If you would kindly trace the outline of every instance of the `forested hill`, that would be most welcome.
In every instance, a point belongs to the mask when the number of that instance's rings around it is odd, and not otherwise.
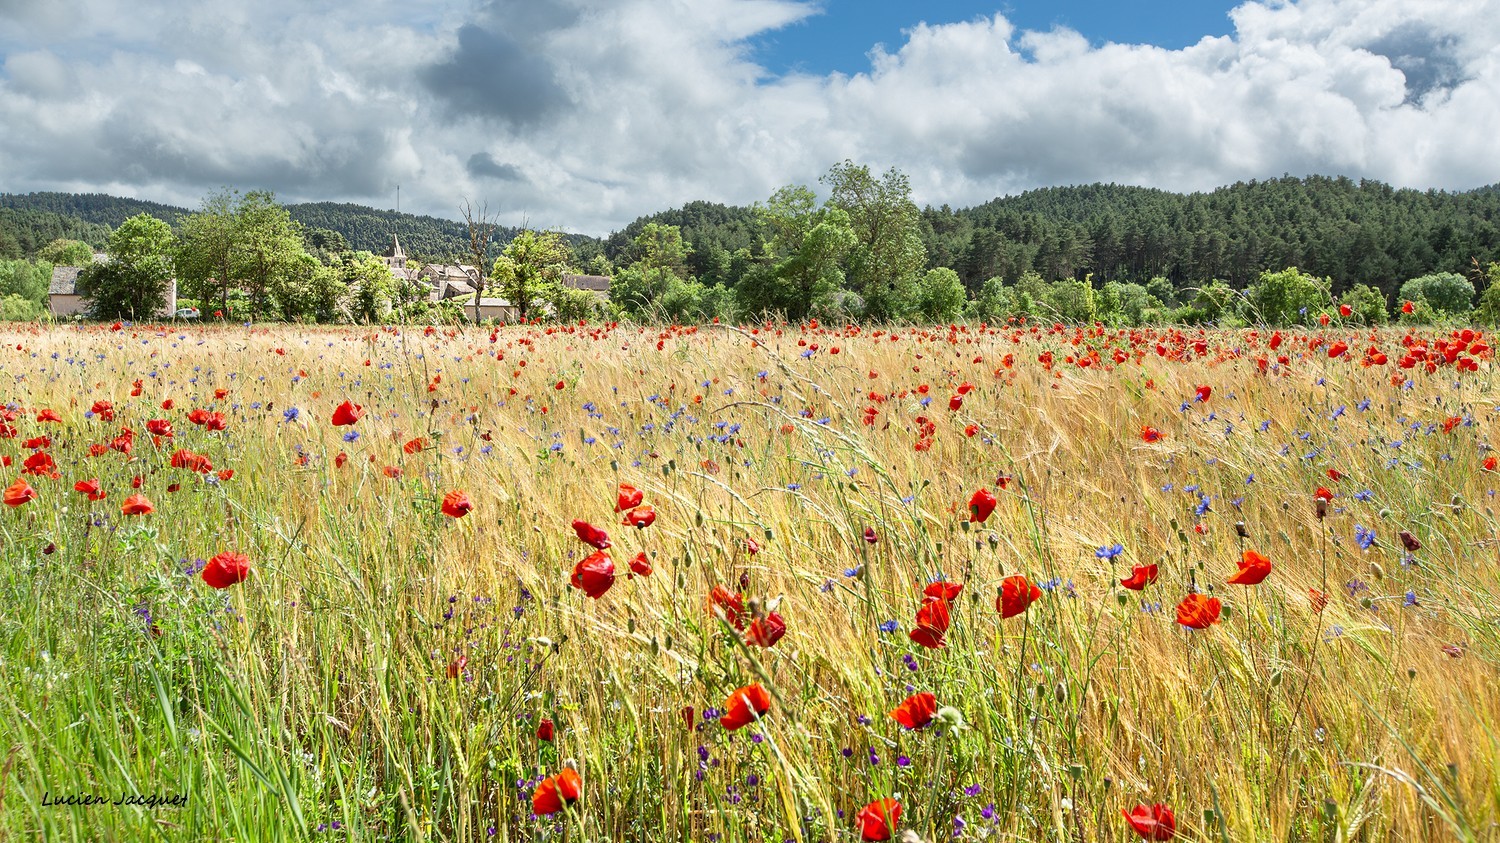
[[[109,231],[130,217],[145,213],[174,225],[193,210],[152,202],[100,194],[33,193],[29,194],[0,194],[0,250],[8,232],[20,246],[20,253],[27,256],[57,237],[84,240],[101,249]],[[406,253],[422,259],[440,261],[467,255],[470,248],[466,224],[460,221],[381,210],[355,204],[320,202],[286,205],[292,218],[310,230],[325,229],[341,234],[351,249],[381,253],[390,248],[392,233],[399,235]],[[518,230],[502,227],[495,232],[495,245],[507,243]],[[591,238],[570,235],[568,239],[574,243]]]
[[[1500,184],[1464,192],[1399,190],[1379,182],[1315,176],[1242,182],[1206,193],[1186,194],[1109,184],[1038,189],[960,210],[928,207],[921,214],[921,231],[929,267],[953,267],[971,293],[992,276],[1012,282],[1031,270],[1050,280],[1094,276],[1096,281],[1144,281],[1163,276],[1181,288],[1217,278],[1242,288],[1263,271],[1294,267],[1333,279],[1336,292],[1360,282],[1375,285],[1390,294],[1406,279],[1437,271],[1469,272],[1474,262],[1500,261]],[[28,255],[59,236],[102,246],[109,228],[143,211],[175,224],[189,210],[151,202],[94,194],[0,194],[0,258]],[[619,266],[629,262],[632,238],[650,221],[679,227],[692,248],[688,268],[704,282],[735,284],[749,262],[734,255],[753,253],[767,236],[752,208],[695,202],[643,217],[603,241],[606,254]],[[308,228],[339,232],[351,248],[383,252],[396,232],[410,255],[434,261],[460,256],[469,250],[463,222],[337,203],[310,203],[287,206],[292,217]],[[510,241],[514,229],[496,231],[496,246]],[[597,241],[570,234],[574,247]]]
[[[471,250],[466,224],[460,221],[381,210],[355,204],[320,202],[288,205],[287,209],[293,219],[310,229],[326,229],[340,233],[353,249],[382,253],[390,248],[392,233],[399,234],[404,250],[410,255],[429,261],[441,261],[465,255]],[[506,243],[515,236],[516,229],[500,228],[494,234],[496,243]]]
[[[962,211],[926,210],[930,259],[947,257],[966,280],[1014,273],[1028,265],[1050,279],[1092,273],[1100,280],[1141,281],[1160,276],[1181,284],[1218,278],[1241,288],[1264,270],[1291,266],[1334,279],[1336,291],[1361,282],[1391,291],[1404,280],[1434,271],[1469,272],[1474,258],[1483,263],[1500,259],[1500,190],[1493,186],[1465,192],[1399,190],[1379,182],[1313,176],[1237,183],[1208,193],[1178,194],[1150,189],[1112,185],[1048,188],[999,199]]]
[[[1399,190],[1379,182],[1313,176],[1237,183],[1208,193],[1179,194],[1155,189],[1106,184],[1033,190],[962,210],[929,207],[922,212],[922,234],[929,266],[955,268],[971,293],[990,276],[1013,282],[1030,269],[1050,280],[1093,275],[1096,281],[1147,281],[1159,275],[1180,287],[1218,278],[1242,288],[1262,271],[1294,267],[1334,279],[1336,291],[1360,282],[1375,285],[1390,293],[1407,279],[1436,271],[1470,272],[1475,258],[1482,264],[1500,259],[1500,184],[1465,192]],[[724,265],[723,256],[762,237],[752,209],[698,202],[638,219],[605,242],[608,253],[617,263],[633,237],[649,221],[679,226],[695,251],[688,259],[698,275],[711,277]]]

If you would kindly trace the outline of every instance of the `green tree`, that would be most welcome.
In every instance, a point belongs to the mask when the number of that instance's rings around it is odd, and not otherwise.
[[[56,266],[85,267],[93,263],[94,249],[83,241],[59,238],[52,241],[37,252],[37,258]]]
[[[826,312],[833,308],[834,298],[842,286],[844,275],[841,264],[856,242],[846,211],[829,203],[817,209],[812,191],[804,186],[789,186],[776,191],[765,207],[757,206],[759,221],[773,234],[767,246],[769,262],[744,274],[734,289],[740,308],[751,313],[781,312],[791,319],[802,320],[815,311]]]
[[[916,303],[915,287],[918,274],[925,265],[926,255],[920,234],[920,212],[910,198],[910,187],[907,177],[895,169],[888,170],[880,180],[875,180],[867,166],[846,161],[832,168],[821,180],[831,188],[830,202],[848,213],[857,242],[848,258],[846,275],[853,288],[863,296],[867,316],[876,319],[902,319],[912,314]]]
[[[381,322],[393,311],[395,295],[395,280],[384,260],[367,252],[345,253],[337,259],[332,267],[338,280],[347,292],[348,310],[351,318],[356,322],[371,324]]]
[[[1371,326],[1383,325],[1387,323],[1389,316],[1385,295],[1375,287],[1361,284],[1353,287],[1340,297],[1340,303],[1349,306],[1353,312],[1350,318],[1360,324]]]
[[[1049,284],[1044,299],[1043,314],[1050,318],[1069,323],[1084,324],[1093,322],[1096,316],[1095,297],[1094,291],[1089,283],[1072,279],[1067,279]]]
[[[1476,321],[1480,324],[1488,326],[1500,325],[1500,262],[1490,263],[1487,269],[1485,278],[1487,286],[1480,298],[1479,306],[1474,315]]]
[[[40,261],[34,263],[22,260],[0,260],[0,296],[9,295],[17,295],[30,301],[44,303],[46,299],[52,271],[51,264]]]
[[[950,322],[962,315],[966,301],[964,286],[956,272],[950,268],[940,267],[929,270],[922,278],[918,285],[917,298],[919,311],[923,318],[933,323]]]
[[[0,321],[33,321],[37,319],[43,314],[45,309],[43,305],[35,301],[16,294],[7,294],[0,297]]]
[[[654,269],[665,269],[683,281],[689,279],[688,258],[692,251],[691,245],[685,241],[679,226],[654,223],[647,223],[635,238],[627,254],[632,264],[638,264]]]
[[[102,319],[118,318],[149,319],[166,307],[168,288],[174,277],[173,257],[176,247],[171,228],[167,223],[144,213],[125,220],[110,236],[108,246],[109,262],[85,267],[78,278],[78,290],[89,304],[90,316]]]
[[[206,310],[217,301],[217,310],[228,311],[229,290],[236,282],[236,263],[239,193],[225,190],[206,196],[199,211],[184,218],[181,223],[176,262],[181,292],[188,297],[199,300]]]
[[[303,280],[313,269],[303,258],[306,254],[300,225],[292,220],[288,211],[276,202],[273,193],[262,191],[252,191],[244,196],[238,207],[233,256],[235,274],[249,298],[253,318],[259,318],[264,312],[278,310],[293,286]]]
[[[1265,272],[1246,290],[1245,315],[1249,321],[1272,325],[1307,324],[1330,305],[1331,297],[1331,280],[1300,272],[1295,266],[1279,272]]]
[[[491,275],[493,287],[503,297],[516,307],[520,318],[526,320],[539,303],[555,298],[570,261],[570,252],[561,235],[555,232],[538,232],[528,229],[522,231],[504,248],[494,264]]]
[[[1399,296],[1402,300],[1424,299],[1438,314],[1457,315],[1466,315],[1473,309],[1474,285],[1465,277],[1456,273],[1446,272],[1430,274],[1408,280],[1400,287]]]

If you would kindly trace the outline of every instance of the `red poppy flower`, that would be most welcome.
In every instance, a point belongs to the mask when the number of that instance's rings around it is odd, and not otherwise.
[[[927,597],[935,597],[950,602],[956,599],[963,588],[962,584],[939,580],[928,584],[924,589],[923,594]]]
[[[1134,566],[1130,577],[1120,580],[1120,584],[1125,588],[1136,591],[1141,591],[1148,585],[1155,582],[1158,576],[1158,565],[1154,564]]]
[[[630,574],[627,576],[633,578],[634,575],[650,576],[653,572],[647,553],[643,551],[638,553],[629,561]]]
[[[997,498],[986,488],[980,488],[971,497],[969,502],[970,522],[983,523],[989,518],[997,504]]]
[[[154,512],[154,506],[149,499],[142,494],[136,493],[127,497],[122,504],[122,513],[126,515],[144,515]]]
[[[3,500],[6,505],[13,507],[18,507],[38,497],[36,492],[23,478],[19,478],[4,491]]]
[[[233,478],[235,471],[232,469],[222,469],[217,475],[220,481],[227,481]]]
[[[446,672],[449,679],[456,679],[460,677],[466,668],[468,661],[466,655],[460,655],[459,657],[448,664]]]
[[[1177,608],[1177,622],[1186,627],[1197,630],[1205,629],[1219,621],[1221,608],[1220,598],[1210,598],[1198,593],[1188,594]]]
[[[1150,806],[1139,804],[1131,811],[1121,811],[1132,829],[1144,840],[1159,841],[1171,840],[1175,834],[1175,818],[1172,811],[1161,803]]]
[[[744,630],[745,613],[742,596],[731,592],[723,586],[714,586],[709,598],[711,614],[724,620],[732,625],[738,630]]]
[[[61,422],[62,418],[57,412],[51,409],[43,409],[38,412],[36,419],[39,422]]]
[[[937,649],[945,646],[945,635],[951,624],[951,616],[948,602],[942,598],[928,596],[923,602],[916,614],[915,626],[908,634],[911,640],[921,646],[931,649]]]
[[[572,525],[579,540],[599,550],[604,550],[611,547],[612,543],[606,532],[582,520],[573,520]]]
[[[1407,300],[1402,303],[1401,312],[1404,314],[1411,314],[1414,310],[1414,306],[1412,301]]]
[[[889,716],[907,729],[920,729],[926,726],[931,722],[937,711],[935,695],[928,692],[921,692],[910,696],[894,709],[889,712]]]
[[[342,468],[348,459],[348,455],[344,452],[341,452],[335,456],[334,463],[336,468]]]
[[[403,452],[408,455],[411,455],[419,452],[427,446],[426,440],[420,437],[411,439],[403,445]]]
[[[203,581],[210,586],[217,589],[223,589],[243,581],[247,578],[249,570],[249,558],[242,554],[227,551],[212,557],[204,568],[201,574]]]
[[[1354,312],[1351,306],[1347,304],[1341,304],[1339,307],[1339,313],[1341,317],[1349,317]]]
[[[113,421],[115,417],[113,406],[110,401],[96,401],[91,408],[91,412],[100,417],[106,421]]]
[[[1242,559],[1239,565],[1239,570],[1226,581],[1231,584],[1250,585],[1257,585],[1264,581],[1272,569],[1271,561],[1256,551],[1246,549],[1242,554]]]
[[[169,420],[159,419],[152,419],[147,421],[145,427],[152,434],[157,436],[168,437],[174,436],[172,426]]]
[[[1315,500],[1321,500],[1327,502],[1331,502],[1335,496],[1330,490],[1325,487],[1318,487],[1314,494]]]
[[[621,483],[618,489],[616,512],[622,512],[638,506],[642,503],[644,494],[632,485]]]
[[[1485,458],[1482,463],[1482,468],[1483,470],[1492,472],[1497,470],[1497,466],[1500,466],[1500,460],[1497,460],[1497,457],[1492,455]]]
[[[640,505],[627,512],[622,522],[625,525],[643,528],[650,526],[656,520],[656,513],[652,505]]]
[[[868,544],[872,545],[878,542],[879,539],[877,534],[873,527],[866,527],[863,534],[863,540]]]
[[[55,463],[52,457],[45,451],[39,451],[26,458],[23,462],[23,474],[29,474],[42,477],[49,477],[55,474]]]
[[[1327,470],[1327,476],[1335,482],[1340,481],[1345,475],[1336,469],[1332,468]]]
[[[1162,436],[1161,432],[1153,427],[1149,426],[1142,426],[1141,433],[1142,440],[1148,443],[1153,443],[1160,440]]]
[[[96,478],[90,480],[77,482],[74,486],[75,491],[85,494],[90,501],[97,501],[104,498],[108,495],[101,487],[100,481]]]
[[[949,406],[950,411],[957,411],[961,409],[964,398],[960,395],[955,395],[950,397]]]
[[[548,718],[544,718],[539,723],[537,731],[537,738],[542,741],[551,742],[554,740],[555,731],[554,722]]]
[[[1041,589],[1032,583],[1023,575],[1014,575],[1003,580],[996,602],[996,607],[1004,620],[1025,612],[1033,602],[1041,597]]]
[[[862,841],[887,841],[892,839],[895,827],[899,820],[902,808],[899,802],[891,797],[873,801],[863,808],[856,817],[856,821],[859,826]]]
[[[598,550],[576,563],[571,580],[571,585],[584,591],[590,598],[597,599],[609,590],[615,579],[615,568],[612,558],[603,550]]]
[[[1210,397],[1213,389],[1209,386],[1198,386],[1195,391],[1195,401],[1200,402],[1206,402]]]
[[[1327,594],[1317,589],[1309,588],[1309,599],[1315,613],[1320,613],[1325,609],[1329,602],[1329,598]]]
[[[746,550],[751,555],[757,554],[761,549],[760,544],[753,538],[746,538],[744,542]]]
[[[441,511],[452,518],[461,518],[467,515],[474,508],[466,493],[462,490],[452,490],[446,494],[442,500]]]
[[[353,404],[347,400],[336,408],[332,417],[332,425],[337,426],[346,426],[355,424],[364,414],[363,406]]]
[[[785,635],[786,625],[783,618],[777,612],[771,612],[764,617],[752,621],[745,635],[745,643],[767,648],[771,647]]]
[[[763,717],[769,712],[771,705],[771,697],[767,690],[758,683],[738,688],[727,698],[724,704],[725,713],[720,719],[721,725],[728,730],[733,731],[755,722],[756,718]]]
[[[538,786],[532,798],[533,813],[539,816],[546,816],[560,812],[566,806],[570,806],[579,799],[581,792],[581,778],[577,772],[570,768],[565,768],[556,776],[546,778]]]
[[[1409,531],[1403,530],[1399,532],[1399,537],[1405,549],[1409,552],[1414,552],[1422,548],[1422,543]]]

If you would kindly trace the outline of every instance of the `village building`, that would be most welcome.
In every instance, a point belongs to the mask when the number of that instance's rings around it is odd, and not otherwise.
[[[77,288],[78,277],[83,269],[79,267],[55,266],[48,287],[48,309],[53,318],[67,318],[84,315],[88,309],[88,304]],[[168,286],[166,304],[162,311],[155,314],[155,318],[172,318],[176,312],[177,292],[177,283],[175,277]],[[108,256],[103,253],[95,253],[93,257],[95,264],[101,264],[108,261]]]
[[[425,264],[415,270],[408,266],[409,259],[399,241],[399,236],[393,234],[391,247],[382,257],[396,278],[425,282],[429,289],[428,300],[433,303],[457,299],[464,307],[464,312],[472,318],[474,313],[473,297],[479,282],[478,270],[474,266],[463,264]],[[482,296],[479,301],[478,318],[506,321],[513,321],[519,318],[519,310],[514,304],[500,297]],[[603,303],[609,300],[610,277],[605,276],[567,274],[562,279],[563,286],[593,292]]]

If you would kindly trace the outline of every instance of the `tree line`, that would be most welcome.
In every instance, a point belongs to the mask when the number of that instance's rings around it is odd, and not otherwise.
[[[0,271],[0,311],[8,295],[39,303],[45,290],[43,251],[75,241],[133,257],[88,270],[82,279],[100,314],[112,307],[110,289],[138,308],[157,271],[176,273],[184,296],[212,309],[263,318],[320,320],[430,318],[436,314],[423,286],[392,278],[373,254],[397,230],[413,256],[478,265],[478,281],[525,312],[673,320],[777,316],[884,321],[1027,317],[1083,321],[1211,323],[1306,321],[1331,308],[1411,320],[1482,318],[1500,247],[1500,188],[1461,192],[1397,190],[1377,182],[1318,177],[1247,182],[1196,195],[1109,185],[1043,189],[965,209],[916,207],[906,175],[844,161],[821,178],[823,199],[808,185],[790,185],[748,208],[698,202],[640,219],[604,239],[490,226],[484,248],[475,253],[474,225],[329,203],[283,206],[265,192],[211,194],[196,213],[159,205],[153,235],[139,213],[110,227],[111,215],[152,203],[68,194],[0,195],[0,220],[24,214],[36,228],[23,247],[18,237]],[[567,271],[613,276],[609,305],[566,291],[557,280]],[[141,240],[163,245],[160,265],[137,261]],[[1281,287],[1298,291],[1296,308],[1281,307]],[[60,220],[70,220],[78,237],[61,237]],[[36,232],[60,233],[41,246]]]

